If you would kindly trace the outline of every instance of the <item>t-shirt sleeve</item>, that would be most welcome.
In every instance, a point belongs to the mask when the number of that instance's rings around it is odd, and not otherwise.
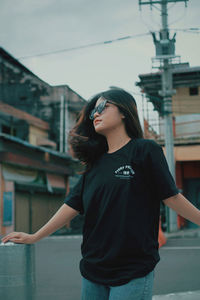
[[[163,152],[162,147],[155,142],[154,141],[150,141],[149,145],[149,149],[147,157],[148,157],[148,174],[149,174],[152,185],[157,197],[160,201],[166,199],[179,193],[179,191],[176,186],[174,179],[169,169],[167,161]]]
[[[64,203],[68,205],[74,209],[80,212],[80,214],[83,214],[84,212],[83,207],[82,196],[84,180],[84,175],[81,175],[80,179],[78,181],[74,187],[72,188],[67,196],[64,201]]]

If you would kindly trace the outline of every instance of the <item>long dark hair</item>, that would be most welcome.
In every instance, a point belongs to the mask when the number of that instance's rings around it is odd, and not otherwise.
[[[87,169],[91,167],[94,163],[103,153],[107,152],[108,148],[107,142],[105,137],[97,133],[94,128],[92,119],[90,120],[89,116],[97,101],[101,97],[106,100],[110,101],[117,106],[120,112],[125,116],[124,120],[126,132],[130,138],[142,138],[143,134],[138,115],[136,102],[132,95],[122,89],[116,88],[111,89],[97,94],[93,97],[90,100],[81,112],[77,122],[73,129],[69,132],[69,141],[73,154],[77,158],[86,165]]]

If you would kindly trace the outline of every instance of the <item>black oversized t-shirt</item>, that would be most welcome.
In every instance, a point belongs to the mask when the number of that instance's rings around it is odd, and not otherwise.
[[[83,240],[81,248],[83,257],[80,263],[81,274],[86,278],[97,283],[106,285],[114,286],[124,284],[134,278],[141,277],[152,271],[159,260],[158,247],[158,231],[159,223],[160,201],[170,197],[178,193],[178,190],[170,173],[168,167],[162,148],[153,140],[139,139],[133,139],[114,153],[106,153],[101,156],[92,168],[81,177],[78,183],[65,199],[65,203],[85,215],[83,231]]]

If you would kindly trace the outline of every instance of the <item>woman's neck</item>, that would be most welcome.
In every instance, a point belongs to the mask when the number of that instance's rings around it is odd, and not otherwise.
[[[108,153],[111,153],[116,151],[128,143],[131,139],[125,132],[125,134],[123,133],[118,132],[118,133],[106,136],[108,147]]]

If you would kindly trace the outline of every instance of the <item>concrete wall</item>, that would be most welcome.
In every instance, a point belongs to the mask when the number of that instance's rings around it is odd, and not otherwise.
[[[189,87],[179,87],[177,88],[176,89],[176,93],[172,98],[172,103],[173,115],[175,116],[185,114],[193,114],[200,113],[200,87],[198,87],[198,95],[192,95],[192,97],[189,93]]]
[[[44,138],[48,139],[48,132],[45,130],[43,130],[34,126],[30,125],[29,128],[29,143],[33,145],[38,145],[37,143],[37,139],[40,138]]]

